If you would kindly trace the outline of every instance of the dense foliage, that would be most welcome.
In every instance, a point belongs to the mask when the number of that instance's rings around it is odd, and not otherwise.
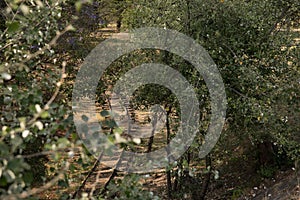
[[[49,1],[45,2],[39,1],[6,1],[5,9],[1,10],[5,20],[5,26],[1,31],[0,57],[1,61],[0,69],[1,75],[1,99],[1,139],[0,143],[1,149],[1,173],[0,183],[1,187],[0,195],[2,199],[11,198],[25,198],[32,195],[36,195],[37,191],[29,189],[33,187],[38,187],[49,181],[45,165],[47,160],[45,155],[50,154],[57,161],[59,157],[58,152],[72,146],[68,140],[63,137],[59,137],[60,132],[68,135],[75,134],[70,126],[70,111],[65,105],[63,99],[65,95],[58,92],[66,76],[65,71],[67,62],[63,60],[55,53],[54,46],[61,35],[68,31],[73,30],[72,26],[66,23],[59,23],[62,13],[63,1]],[[62,178],[68,167],[68,163],[62,162],[57,170],[58,177],[50,184],[52,185]]]
[[[300,17],[298,0],[281,1],[275,0],[258,1],[236,0],[180,0],[176,1],[164,0],[113,0],[82,1],[52,0],[45,1],[35,0],[8,0],[0,3],[0,105],[1,109],[0,120],[0,199],[38,198],[41,193],[55,185],[65,189],[57,194],[58,198],[67,199],[74,190],[70,185],[78,180],[71,174],[91,168],[92,156],[88,154],[77,135],[72,122],[71,97],[73,84],[79,65],[96,43],[89,35],[112,22],[117,23],[117,30],[126,31],[141,27],[160,27],[177,30],[191,37],[200,43],[208,52],[217,65],[224,81],[228,104],[226,123],[221,139],[211,154],[206,157],[205,161],[198,158],[198,150],[201,145],[208,126],[210,115],[210,102],[208,90],[203,79],[191,65],[177,56],[164,51],[148,50],[138,50],[121,57],[112,64],[99,83],[97,92],[99,104],[105,104],[107,100],[103,92],[116,82],[120,76],[130,69],[145,62],[155,62],[167,64],[182,73],[194,87],[201,104],[202,122],[198,135],[189,151],[177,162],[167,167],[168,198],[183,198],[187,195],[204,198],[211,174],[218,180],[221,166],[240,159],[244,162],[250,162],[260,176],[268,178],[273,176],[275,171],[283,166],[294,166],[299,161],[300,147],[300,93],[299,44],[294,40],[300,36],[295,29],[299,27]],[[172,130],[169,140],[176,132],[180,110],[178,102],[168,89],[155,85],[147,85],[137,90],[131,102],[131,107],[140,110],[147,109],[156,104],[160,104],[168,111]],[[153,192],[144,191],[137,176],[125,176],[124,180],[112,181],[102,195],[92,193],[89,198],[83,193],[81,198],[133,199],[159,199]],[[131,150],[139,144],[125,143],[124,147]],[[239,192],[230,195],[236,199],[243,192]],[[141,146],[147,144],[148,139],[143,139]],[[114,131],[119,128],[115,126],[110,128]],[[85,6],[86,1],[91,4]]]

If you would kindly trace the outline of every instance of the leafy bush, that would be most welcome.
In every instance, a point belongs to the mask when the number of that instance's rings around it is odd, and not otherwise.
[[[0,64],[1,83],[0,87],[1,117],[0,125],[1,129],[0,140],[1,151],[0,156],[0,195],[2,199],[11,198],[25,198],[38,192],[29,189],[32,187],[41,186],[44,182],[48,182],[47,177],[45,164],[46,160],[45,154],[54,154],[65,147],[69,147],[69,142],[57,138],[61,132],[65,133],[72,132],[69,119],[70,113],[64,105],[59,93],[59,89],[66,75],[65,72],[66,62],[59,59],[53,48],[56,43],[58,38],[67,31],[72,30],[72,26],[61,27],[58,21],[61,16],[63,1],[52,1],[42,2],[38,0],[34,1],[19,1],[9,0],[3,12],[3,16],[5,16],[5,28],[0,31],[1,38],[0,49],[0,54],[1,66]],[[61,175],[56,179],[61,179]],[[52,184],[56,184],[54,180]]]
[[[108,193],[109,193],[104,199],[128,200],[134,199],[139,200],[156,200],[160,199],[160,198],[154,195],[153,192],[144,191],[141,184],[139,182],[139,176],[135,175],[128,175],[123,178],[125,179],[119,179],[111,183],[108,188],[109,189]]]

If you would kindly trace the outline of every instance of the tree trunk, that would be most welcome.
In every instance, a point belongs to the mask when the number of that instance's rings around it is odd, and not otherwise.
[[[206,168],[209,169],[207,174],[206,174],[202,184],[201,192],[199,198],[199,200],[204,200],[207,192],[210,181],[211,171],[211,159],[210,154],[208,154],[205,159],[206,159]]]
[[[166,121],[167,137],[167,146],[170,143],[171,139],[171,131],[169,117],[171,112],[171,108],[172,108],[170,105],[167,111]],[[172,199],[172,186],[171,177],[171,173],[170,169],[167,169],[167,187],[168,199]],[[169,154],[170,156],[169,148],[167,148],[167,152],[168,162],[170,162],[170,161]]]

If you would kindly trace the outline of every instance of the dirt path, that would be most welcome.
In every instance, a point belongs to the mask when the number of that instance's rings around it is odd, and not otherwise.
[[[135,111],[131,109],[127,100],[121,99],[115,94],[109,94],[110,98],[110,101],[106,103],[104,110],[110,110],[119,127],[123,129],[124,133],[131,136],[133,138],[146,138],[141,141],[145,144],[138,145],[135,151],[142,152],[146,152],[148,138],[153,134],[153,124],[149,123],[151,116],[153,117],[149,111]],[[108,155],[102,156],[100,162],[95,161],[94,167],[87,172],[85,178],[85,183],[83,179],[80,184],[82,186],[77,185],[77,198],[83,192],[95,195],[99,194],[100,191],[107,182],[112,174],[117,163],[121,170],[116,175],[114,179],[122,178],[126,173],[121,171],[126,169],[128,163],[123,161],[119,162],[121,151],[109,156]],[[106,119],[99,114],[103,108],[97,107],[96,111],[87,98],[86,101],[82,100],[83,106],[82,105],[83,112],[89,119],[89,123],[98,123],[102,121]],[[164,174],[164,169],[160,169],[156,174],[144,174],[143,184],[146,186],[156,187],[160,187],[165,183]],[[117,33],[116,24],[108,24],[108,26],[97,31],[89,36],[103,39],[104,38],[119,38],[127,35]],[[165,121],[163,114],[158,122],[155,130],[154,144],[153,148],[158,148],[166,143],[166,137],[163,132]],[[81,114],[75,115],[74,118],[81,119]],[[154,180],[152,176],[155,176]]]
[[[110,110],[115,118],[116,122],[118,122],[118,126],[123,129],[126,135],[131,135],[137,138],[148,138],[143,140],[145,144],[138,145],[135,151],[142,152],[146,152],[147,148],[147,143],[149,136],[152,134],[153,128],[152,124],[147,123],[151,114],[150,112],[145,111],[133,111],[127,103],[121,105],[120,100],[116,95],[112,95],[112,97],[110,100],[110,106],[106,106],[105,110]],[[113,172],[115,166],[117,165],[121,172],[117,174],[116,179],[123,177],[126,173],[121,171],[125,171],[128,166],[128,163],[122,160],[131,160],[128,158],[121,157],[122,161],[119,162],[121,154],[121,150],[111,155],[105,155],[101,157],[100,163],[95,163],[95,168],[90,170],[90,174],[86,177],[87,179],[78,192],[79,196],[82,191],[90,193],[94,191],[98,192],[107,182]],[[89,119],[89,123],[99,123],[99,121],[104,120],[100,113],[102,108],[98,108],[97,111],[92,109],[94,108],[90,106],[89,100],[86,103],[87,106],[83,106],[83,110],[85,115],[87,115]],[[162,130],[163,130],[164,124],[163,117],[158,127],[157,126],[155,130],[154,144],[153,148],[158,148],[166,144],[166,137]],[[75,114],[73,118],[81,119],[81,114]],[[131,118],[131,123],[128,122],[127,118]],[[135,112],[134,119],[130,117]],[[157,171],[162,173],[163,169]],[[123,103],[126,102],[123,98]],[[148,181],[144,180],[145,184]],[[85,104],[84,100],[82,104]]]

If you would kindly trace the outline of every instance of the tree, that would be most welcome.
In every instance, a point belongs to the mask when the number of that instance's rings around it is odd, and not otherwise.
[[[286,152],[290,159],[299,159],[295,156],[299,153],[299,139],[296,135],[299,130],[296,119],[299,114],[297,99],[299,98],[296,91],[300,89],[297,80],[299,73],[297,57],[299,57],[299,52],[293,41],[297,34],[290,30],[299,23],[299,5],[297,1],[290,1],[286,2],[269,0],[264,2],[254,1],[195,1],[191,0],[179,1],[145,1],[141,0],[135,2],[135,6],[127,8],[123,14],[123,23],[126,28],[131,29],[147,26],[163,27],[176,30],[189,35],[199,42],[209,53],[218,66],[226,86],[228,98],[227,123],[227,129],[223,137],[229,136],[235,138],[241,143],[246,140],[253,145],[246,148],[254,148],[262,142],[270,142],[277,157],[280,152]],[[185,63],[177,60],[172,55],[166,63],[178,69],[184,74],[191,69]],[[288,101],[288,105],[293,108],[295,112],[289,116],[283,114],[282,110],[288,109],[282,103]],[[223,146],[218,146],[215,150],[215,157],[222,157]],[[209,102],[201,108],[209,111]],[[208,94],[204,92],[205,99],[208,100]],[[195,73],[189,80],[193,81],[192,77],[198,77]],[[226,143],[226,137],[220,139]],[[205,127],[200,129],[205,132]],[[290,123],[289,129],[286,123]],[[143,94],[150,90],[148,88]],[[160,94],[155,94],[163,98]]]
[[[59,58],[55,53],[54,48],[60,36],[74,28],[70,25],[62,26],[58,23],[61,16],[63,1],[15,1],[5,1],[5,9],[1,10],[6,17],[5,27],[0,32],[0,72],[1,76],[0,81],[1,128],[0,139],[1,150],[0,155],[0,199],[11,199],[30,198],[58,183],[66,183],[65,175],[70,166],[68,162],[61,162],[54,171],[54,177],[47,176],[45,164],[48,158],[58,160],[63,149],[72,147],[70,140],[65,137],[59,137],[59,134],[63,133],[72,135],[73,131],[70,121],[70,114],[62,100],[58,98],[63,81],[66,77],[65,70],[67,63]]]

